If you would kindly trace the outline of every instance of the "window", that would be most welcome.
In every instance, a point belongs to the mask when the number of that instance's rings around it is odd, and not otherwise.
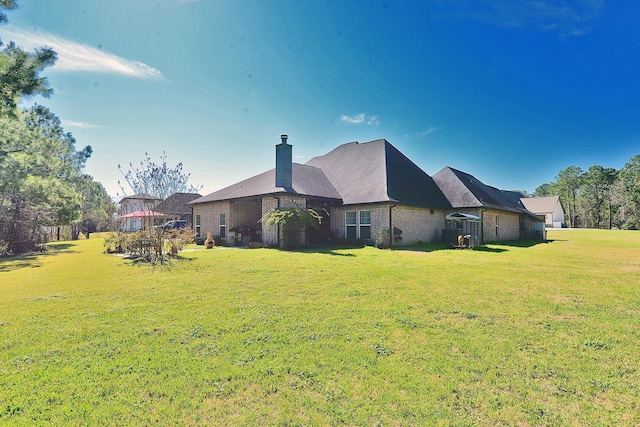
[[[219,235],[222,239],[226,238],[226,213],[220,213],[219,216]]]
[[[362,239],[367,239],[367,240],[371,239],[371,232],[370,215],[370,211],[359,211],[360,229],[360,234],[359,238]]]
[[[371,232],[370,211],[345,211],[345,216],[346,238],[350,240],[357,239],[371,239]]]
[[[498,215],[495,215],[495,237],[499,237],[499,219]]]
[[[345,213],[346,235],[346,239],[357,239],[356,233],[357,229],[357,220],[356,211],[348,211]]]
[[[200,237],[201,235],[201,217],[200,215],[196,215],[195,220],[195,229],[196,237]]]

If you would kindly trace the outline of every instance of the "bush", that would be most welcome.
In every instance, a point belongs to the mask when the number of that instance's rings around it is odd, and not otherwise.
[[[128,246],[128,239],[126,234],[122,232],[115,232],[106,237],[104,241],[104,245],[107,253],[124,253]]]
[[[302,231],[307,228],[316,227],[322,222],[322,216],[312,209],[307,209],[293,207],[287,208],[274,209],[267,214],[259,221],[269,225],[276,225],[281,226],[282,238],[281,246],[285,248],[295,248],[300,246],[300,240]]]
[[[195,233],[191,229],[183,228],[174,229],[167,231],[164,235],[164,240],[168,247],[168,252],[175,253],[182,251],[185,245],[189,244],[194,242],[195,237]]]
[[[391,238],[392,234],[391,229],[387,228],[380,228],[377,232],[375,243],[375,246],[380,249],[386,249],[390,247],[391,243]]]
[[[624,230],[636,230],[640,229],[640,220],[639,220],[635,218],[630,218],[623,223],[620,228]]]

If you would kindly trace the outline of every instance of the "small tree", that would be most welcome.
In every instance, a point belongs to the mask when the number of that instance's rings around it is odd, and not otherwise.
[[[275,209],[265,215],[260,221],[268,225],[276,225],[281,227],[283,240],[281,246],[286,248],[299,247],[300,235],[305,228],[316,227],[322,222],[322,216],[312,209],[307,209],[292,207],[293,208]]]
[[[139,167],[134,168],[132,162],[129,165],[131,169],[125,173],[119,164],[118,167],[128,185],[135,194],[147,194],[164,200],[169,196],[177,192],[196,193],[203,187],[187,184],[191,174],[185,174],[182,170],[183,166],[181,162],[172,168],[168,166],[166,154],[163,152],[160,165],[150,159],[149,153],[145,153],[145,159],[139,163]],[[122,183],[118,181],[120,188],[124,195],[128,194]]]

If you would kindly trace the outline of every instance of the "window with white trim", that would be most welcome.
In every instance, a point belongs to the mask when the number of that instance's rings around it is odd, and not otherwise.
[[[370,215],[370,211],[359,211],[359,238],[368,240],[371,239],[371,228]]]
[[[367,211],[345,211],[345,235],[348,240],[360,239],[371,239],[371,220],[370,222],[371,213],[368,209]]]
[[[495,237],[499,237],[499,216],[497,215],[495,215]]]
[[[345,214],[346,238],[349,239],[357,239],[357,211],[346,211]]]
[[[195,229],[196,237],[200,237],[201,235],[201,215],[196,215],[195,218]]]
[[[220,238],[225,239],[226,237],[226,212],[225,214],[224,212],[219,214],[219,234]]]

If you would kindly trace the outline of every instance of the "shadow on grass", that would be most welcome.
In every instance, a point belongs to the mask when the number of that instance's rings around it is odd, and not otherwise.
[[[25,268],[36,268],[41,267],[40,258],[57,255],[64,253],[77,253],[71,248],[77,245],[76,244],[67,242],[61,242],[59,243],[50,243],[46,245],[46,251],[42,252],[32,252],[25,254],[4,257],[0,257],[0,273],[5,272],[13,271]]]
[[[67,251],[71,248],[77,246],[76,244],[67,242],[57,242],[55,243],[50,243],[46,245],[47,249],[50,250],[57,252],[63,251],[70,252],[74,252],[72,251]]]
[[[492,247],[482,246],[476,246],[472,248],[469,248],[474,251],[492,253],[501,253],[506,252],[509,250],[508,249]]]
[[[491,253],[500,253],[507,252],[511,248],[528,248],[542,244],[546,244],[554,242],[554,240],[538,241],[540,240],[513,240],[515,241],[491,242],[485,245],[479,245],[468,248],[456,248],[451,245],[443,243],[418,243],[413,245],[392,247],[391,250],[402,251],[431,252],[445,250],[468,250]]]
[[[443,243],[418,243],[413,245],[399,246],[395,246],[391,248],[391,250],[398,251],[403,251],[426,252],[431,252],[445,250],[449,250],[453,249],[451,246]]]
[[[487,244],[489,244],[498,246],[502,246],[518,248],[527,248],[535,246],[545,244],[552,243],[556,240],[548,240],[544,241],[538,240],[513,240],[511,241],[491,242]]]
[[[176,262],[191,262],[196,259],[192,257],[187,257],[180,255],[173,255],[160,260],[155,259],[155,260],[150,259],[144,254],[130,254],[122,257],[123,260],[130,261],[129,266],[134,267],[148,267],[152,269],[160,268],[170,270]]]
[[[41,263],[38,261],[39,255],[20,255],[18,256],[9,256],[0,258],[0,273],[13,271],[28,267],[35,268],[40,267]]]
[[[394,246],[389,249],[380,249],[382,250],[420,252],[430,252],[448,250],[469,250],[490,253],[501,253],[506,252],[511,248],[527,248],[543,244],[553,243],[555,240],[537,241],[539,240],[513,240],[515,241],[491,242],[486,245],[479,245],[469,248],[456,248],[449,244],[445,243],[419,243],[411,245]],[[278,249],[287,252],[314,254],[322,254],[334,256],[352,257],[356,257],[356,254],[342,251],[346,251],[365,248],[372,245],[356,244],[354,245],[324,246],[300,248]]]
[[[314,254],[321,254],[334,256],[351,257],[355,257],[356,255],[352,253],[337,252],[343,250],[347,250],[360,249],[364,247],[364,245],[359,245],[357,246],[333,246],[313,247],[305,248],[285,249],[281,249],[282,251],[289,252],[299,253]]]

